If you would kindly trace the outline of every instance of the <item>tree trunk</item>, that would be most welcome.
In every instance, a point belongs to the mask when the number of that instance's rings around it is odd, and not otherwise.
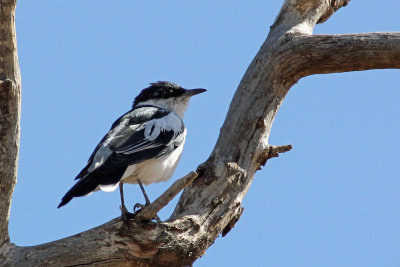
[[[0,246],[5,243],[9,242],[8,228],[11,200],[13,191],[17,178],[17,172],[19,145],[20,98],[20,75],[18,63],[17,49],[15,27],[15,1],[8,0],[0,2],[0,98]]]
[[[9,242],[7,226],[11,195],[16,181],[20,100],[20,84],[15,41],[14,17],[15,1],[1,0],[1,69],[3,85],[1,89],[1,152],[1,187],[0,264],[12,266],[72,266],[93,264],[108,266],[189,266],[207,250],[221,232],[224,237],[233,227],[243,212],[241,204],[252,182],[255,173],[269,159],[289,150],[291,146],[269,146],[268,140],[273,120],[289,89],[301,78],[313,74],[387,68],[400,68],[400,33],[379,33],[336,35],[311,35],[316,23],[324,22],[340,7],[347,5],[348,0],[286,0],[271,29],[269,35],[250,65],[239,85],[231,104],[216,145],[208,160],[199,166],[197,173],[184,178],[194,180],[184,191],[171,217],[161,224],[147,223],[137,219],[127,221],[117,218],[103,225],[73,236],[45,244],[29,247],[18,247]],[[160,208],[177,191],[172,188],[153,205],[153,212]],[[138,217],[146,218],[146,211]]]

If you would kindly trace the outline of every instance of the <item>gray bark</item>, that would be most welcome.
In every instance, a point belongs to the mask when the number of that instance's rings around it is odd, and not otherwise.
[[[189,265],[199,258],[221,233],[225,235],[233,228],[243,211],[241,204],[252,182],[255,173],[269,158],[276,157],[280,153],[290,150],[291,146],[269,146],[268,139],[273,121],[278,110],[291,86],[303,77],[314,74],[385,68],[400,68],[400,33],[380,33],[337,35],[311,35],[315,24],[326,20],[338,9],[349,2],[345,0],[286,0],[267,38],[247,70],[239,85],[231,104],[216,145],[208,160],[199,166],[197,179],[185,189],[171,217],[160,225],[153,223],[145,223],[137,220],[123,221],[117,218],[105,224],[77,235],[45,244],[29,247],[18,247],[9,242],[7,230],[8,217],[1,217],[0,235],[3,241],[0,251],[0,264],[14,266],[74,266],[91,264],[109,266],[180,266]],[[13,120],[1,123],[1,137],[8,142],[1,143],[2,151],[11,151],[13,156],[1,157],[1,164],[7,164],[7,173],[2,173],[1,190],[8,193],[8,198],[1,197],[0,212],[8,214],[11,195],[16,175],[16,161],[9,163],[10,159],[17,159],[18,141],[17,135],[19,112],[19,82],[16,59],[15,36],[12,18],[13,12],[7,13],[3,7],[9,1],[2,1],[2,18],[0,27],[8,33],[7,43],[14,42],[10,49],[5,50],[3,36],[2,49],[15,56],[0,54],[14,63],[0,63],[14,67],[13,76],[5,76],[13,81],[12,93],[1,99],[1,105],[9,103]],[[5,126],[10,128],[7,135],[3,133]],[[4,22],[12,20],[11,25]]]
[[[17,48],[15,29],[15,1],[8,0],[0,2],[0,99],[0,247],[9,241],[8,228],[11,200],[13,191],[17,178],[17,170],[19,146],[19,139],[20,101],[20,75],[18,63]]]

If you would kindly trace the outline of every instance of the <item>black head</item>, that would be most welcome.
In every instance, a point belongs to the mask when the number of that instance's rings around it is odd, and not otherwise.
[[[180,97],[185,95],[189,97],[207,90],[203,89],[194,89],[188,90],[183,88],[179,85],[175,83],[164,81],[158,81],[150,84],[150,86],[142,90],[140,94],[136,97],[133,103],[133,108],[137,103],[155,99],[164,99]]]

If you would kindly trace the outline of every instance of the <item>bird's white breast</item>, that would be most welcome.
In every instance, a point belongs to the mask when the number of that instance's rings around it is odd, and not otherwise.
[[[150,159],[137,164],[131,165],[127,168],[124,174],[121,179],[121,182],[126,183],[138,184],[137,179],[139,179],[142,183],[147,185],[151,183],[156,183],[169,180],[176,168],[181,156],[183,150],[186,133],[186,128],[183,133],[183,141],[181,145],[174,150],[169,154],[160,158],[156,159]]]

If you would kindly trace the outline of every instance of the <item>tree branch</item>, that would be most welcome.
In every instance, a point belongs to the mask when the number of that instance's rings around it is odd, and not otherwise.
[[[330,7],[328,7],[317,22],[318,23],[322,23],[329,19],[329,17],[335,13],[338,9],[342,7],[347,6],[350,0],[332,0],[334,1],[329,1],[330,3]]]
[[[274,23],[271,27],[271,31],[277,36],[277,31],[281,33],[286,32],[311,34],[316,23],[322,23],[328,19],[332,14],[342,7],[346,6],[350,0],[323,0],[325,1],[317,0],[286,0],[283,5]]]
[[[16,45],[15,20],[15,1],[1,1],[0,4],[0,192],[0,246],[9,240],[8,225],[12,195],[17,177],[17,172],[19,140],[20,102],[20,78],[17,54]]]
[[[135,215],[135,220],[150,220],[154,218],[160,210],[168,204],[179,192],[185,188],[190,184],[198,177],[197,173],[192,171],[183,177],[174,182],[164,193],[153,202],[150,205],[146,206]]]
[[[198,169],[199,175],[184,191],[171,217],[161,225],[133,220],[123,222],[120,217],[103,225],[71,237],[32,247],[18,247],[8,242],[8,234],[5,229],[8,222],[8,217],[1,217],[0,231],[3,241],[0,245],[0,264],[8,266],[56,266],[68,264],[72,266],[97,263],[112,266],[125,264],[145,266],[180,266],[191,265],[214,241],[220,233],[227,234],[240,217],[243,211],[241,204],[252,182],[255,173],[266,159],[289,150],[291,146],[269,146],[268,139],[274,118],[288,91],[302,77],[313,74],[387,67],[399,68],[398,62],[398,34],[341,35],[337,36],[311,36],[315,23],[323,22],[339,8],[347,4],[349,0],[286,0],[266,40],[244,75],[234,96],[215,148],[207,161]],[[2,142],[2,151],[12,151],[11,157],[1,156],[0,164],[7,164],[9,172],[1,176],[2,193],[6,192],[7,196],[1,194],[0,211],[2,215],[8,213],[12,190],[15,180],[18,143],[19,94],[18,75],[12,76],[9,70],[5,76],[15,83],[15,88],[10,107],[16,115],[8,122],[1,122],[1,131],[7,129],[7,139],[11,145],[4,150]],[[14,60],[12,73],[16,74],[15,32],[3,40],[13,40],[13,49],[4,50],[4,45],[0,48],[1,56]],[[148,210],[144,210],[142,215],[147,218],[173,196],[172,192],[166,192]],[[13,24],[13,11],[5,13],[2,5],[1,26]],[[13,27],[7,27],[3,30],[12,31]],[[11,139],[9,133],[15,134]],[[175,195],[176,189],[171,189]],[[3,21],[12,21],[8,24]]]
[[[285,56],[288,64],[284,66],[287,75],[295,75],[298,79],[309,75],[339,72],[357,71],[377,69],[400,68],[400,33],[366,33],[363,34],[325,35],[309,35],[287,36],[291,41],[282,47],[282,52]]]

